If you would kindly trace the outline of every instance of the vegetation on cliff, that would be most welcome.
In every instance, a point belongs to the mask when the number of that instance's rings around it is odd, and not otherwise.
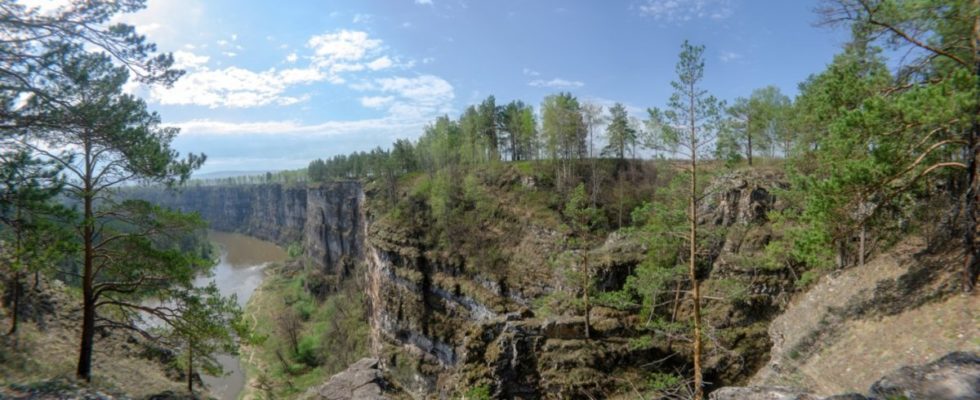
[[[356,279],[341,282],[334,277],[327,276],[311,263],[304,263],[298,250],[285,265],[268,267],[268,276],[252,296],[245,310],[248,322],[253,326],[251,336],[244,347],[242,361],[249,376],[243,398],[290,398],[300,395],[368,354],[369,331],[363,281]]]

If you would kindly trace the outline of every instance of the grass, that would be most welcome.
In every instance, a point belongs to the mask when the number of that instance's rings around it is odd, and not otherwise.
[[[28,385],[59,380],[74,382],[75,371],[78,354],[78,328],[72,323],[80,320],[73,296],[65,286],[53,285],[45,290],[52,292],[58,310],[56,316],[48,316],[44,330],[31,321],[21,321],[15,338],[0,336],[0,387],[13,384]],[[169,390],[181,394],[184,390],[184,383],[170,380],[165,374],[163,365],[155,361],[139,357],[142,346],[128,342],[126,332],[117,332],[106,336],[97,335],[94,349],[92,383],[87,387],[104,392],[126,393],[130,397],[141,397]],[[1,311],[0,332],[6,333],[9,328],[9,320],[5,309]]]

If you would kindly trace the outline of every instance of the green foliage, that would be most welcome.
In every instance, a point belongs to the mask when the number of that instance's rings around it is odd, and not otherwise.
[[[701,87],[704,76],[704,46],[696,46],[684,41],[676,68],[678,79],[670,83],[674,90],[668,102],[668,108],[662,111],[656,108],[648,109],[647,127],[652,133],[646,146],[657,150],[673,152],[679,151],[686,157],[692,159],[704,158],[708,146],[714,142],[718,130],[721,125],[720,113],[725,103],[720,102]]]
[[[463,396],[463,400],[488,400],[492,399],[489,385],[484,384],[469,389]]]
[[[541,132],[546,156],[555,164],[555,184],[559,191],[563,191],[572,174],[571,167],[571,160],[583,157],[587,154],[588,149],[586,142],[588,132],[584,120],[580,103],[571,93],[562,93],[549,96],[544,99],[541,108],[542,122]]]
[[[647,377],[646,385],[648,390],[656,392],[667,392],[676,390],[683,382],[682,378],[677,375],[671,373],[657,372],[653,372]]]
[[[287,257],[292,260],[297,258],[303,255],[303,249],[302,244],[298,242],[294,242],[289,244],[286,249]]]
[[[320,342],[321,338],[313,335],[304,336],[300,339],[298,349],[297,347],[296,360],[310,367],[315,367],[321,364],[322,360],[321,357],[322,351],[320,347]]]
[[[684,198],[680,195],[689,181],[689,176],[678,175],[667,188],[662,189],[656,201],[645,203],[633,211],[634,219],[640,226],[636,228],[635,234],[639,235],[646,241],[648,248],[645,259],[637,267],[635,274],[629,277],[623,289],[624,294],[616,296],[621,300],[628,298],[638,299],[637,303],[646,320],[652,320],[660,313],[668,313],[662,305],[668,303],[680,283],[684,281],[686,268],[684,255],[685,243],[683,233],[686,229],[687,218],[684,205]]]
[[[792,131],[789,126],[790,99],[781,93],[777,87],[770,86],[754,90],[749,98],[738,98],[731,106],[726,109],[727,117],[722,126],[716,146],[716,157],[731,162],[736,162],[747,157],[751,165],[752,157],[766,152],[770,157],[775,155],[777,147],[781,147],[783,154],[788,154],[793,140]]]
[[[607,146],[602,151],[602,155],[610,155],[620,159],[624,159],[629,148],[635,146],[638,137],[636,129],[630,123],[629,117],[626,109],[621,103],[617,103],[609,109],[610,121],[606,129],[606,134],[608,142]]]

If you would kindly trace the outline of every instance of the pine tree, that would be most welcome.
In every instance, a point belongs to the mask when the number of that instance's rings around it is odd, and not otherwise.
[[[714,143],[720,121],[720,110],[723,106],[701,86],[704,75],[704,46],[695,46],[684,41],[676,68],[678,79],[670,83],[675,90],[668,103],[668,109],[663,112],[657,109],[650,109],[651,123],[657,130],[657,135],[661,147],[675,151],[680,150],[689,160],[690,187],[688,193],[688,213],[689,235],[687,239],[689,247],[688,262],[688,273],[692,288],[693,316],[693,338],[694,397],[699,400],[703,398],[702,357],[702,332],[700,282],[697,269],[698,255],[698,218],[697,213],[700,194],[697,185],[698,159],[703,156],[705,148]]]

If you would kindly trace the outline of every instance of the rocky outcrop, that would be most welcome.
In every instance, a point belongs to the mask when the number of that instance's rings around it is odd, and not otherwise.
[[[354,261],[362,258],[364,238],[363,209],[363,190],[360,182],[348,181],[330,183],[311,187],[276,184],[189,186],[174,192],[156,188],[140,188],[129,191],[129,195],[183,211],[199,213],[212,229],[241,233],[283,245],[302,244],[307,258],[330,274],[341,274],[349,271]]]
[[[604,398],[643,373],[643,365],[654,363],[667,372],[689,368],[684,341],[652,340],[635,313],[596,306],[591,316],[591,338],[586,338],[584,317],[570,309],[550,310],[539,316],[531,312],[552,296],[575,293],[563,270],[581,255],[564,249],[567,232],[543,219],[527,219],[523,205],[500,202],[491,221],[465,222],[479,229],[443,239],[458,250],[434,249],[430,214],[422,200],[403,199],[400,221],[386,215],[370,222],[365,251],[368,268],[368,293],[371,300],[372,348],[394,380],[420,398],[440,393],[464,393],[471,388],[485,388],[493,398]],[[722,177],[713,183],[701,214],[706,231],[715,232],[708,247],[712,262],[706,271],[705,292],[716,298],[738,291],[738,301],[706,303],[705,311],[714,329],[711,356],[706,358],[706,375],[711,382],[737,382],[765,363],[770,345],[766,327],[784,307],[795,288],[793,271],[766,268],[757,261],[772,236],[766,213],[780,205],[773,193],[780,184],[780,176],[745,172]],[[593,283],[599,292],[620,290],[645,257],[648,239],[635,233],[616,232],[587,254],[599,271]],[[498,261],[492,268],[482,268],[465,254]],[[683,305],[677,312],[678,320],[688,319],[689,307]]]
[[[334,375],[323,385],[310,389],[303,398],[307,400],[389,400],[398,396],[397,391],[385,380],[377,359],[365,358],[353,364],[346,370]]]
[[[822,397],[801,389],[785,387],[762,386],[746,387],[727,387],[717,390],[710,395],[710,400],[874,400],[878,399],[933,400],[971,400],[980,398],[980,353],[954,352],[925,365],[905,366],[886,375],[870,386],[867,396],[856,393],[840,394]]]
[[[305,255],[316,264],[328,268],[328,273],[344,276],[350,274],[356,261],[363,259],[365,226],[363,211],[364,193],[359,183],[348,182],[332,184],[309,188],[306,193],[305,205],[304,248]]]
[[[230,232],[236,232],[285,245],[303,240],[303,229],[306,222],[306,188],[274,184],[246,185],[187,186],[175,191],[170,191],[159,188],[142,188],[131,190],[130,195],[186,212],[198,212],[212,229]]]
[[[960,262],[957,254],[927,254],[925,240],[911,237],[862,266],[836,271],[822,277],[819,282],[803,294],[769,325],[768,331],[773,343],[770,360],[750,381],[751,385],[800,387],[822,395],[852,391],[862,391],[884,374],[901,366],[921,363],[959,349],[980,350],[975,338],[980,337],[980,327],[975,323],[980,297],[957,295],[956,269]]]
[[[980,398],[980,353],[954,352],[926,365],[903,367],[887,375],[872,385],[870,389],[871,396],[889,399],[894,398],[948,400],[967,400]]]

